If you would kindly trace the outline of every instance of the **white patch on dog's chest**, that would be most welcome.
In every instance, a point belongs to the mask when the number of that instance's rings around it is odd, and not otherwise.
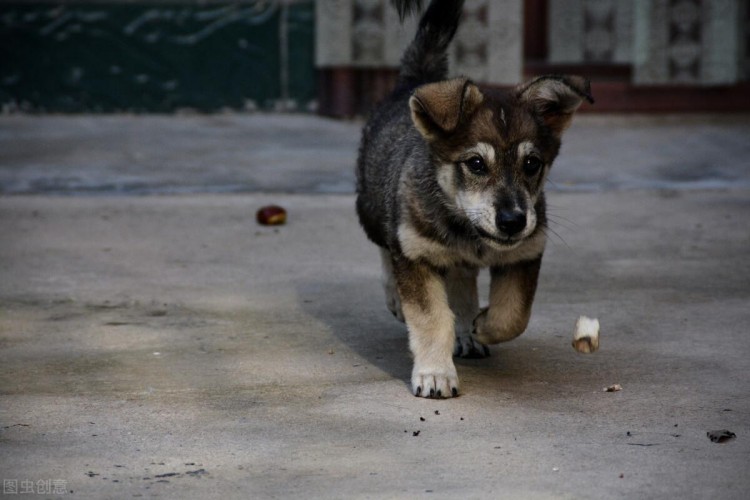
[[[404,222],[398,227],[398,238],[403,254],[411,260],[424,260],[437,267],[449,267],[468,264],[480,267],[511,264],[516,262],[533,259],[541,255],[545,247],[546,239],[542,231],[513,248],[501,249],[485,246],[481,256],[468,246],[463,248],[452,248],[419,234],[411,224]]]
[[[425,237],[419,234],[411,224],[403,223],[398,227],[398,238],[403,254],[411,260],[416,260],[423,259],[438,267],[448,267],[455,265],[457,256],[447,247],[434,240]]]

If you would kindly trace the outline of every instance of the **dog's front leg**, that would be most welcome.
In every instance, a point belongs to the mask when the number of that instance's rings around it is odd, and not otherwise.
[[[505,266],[491,268],[490,304],[488,308],[483,309],[474,321],[474,337],[483,344],[493,344],[510,340],[520,335],[527,327],[535,294],[541,262],[541,256],[535,260],[521,262]]]
[[[486,346],[476,342],[472,336],[473,322],[479,312],[479,303],[477,287],[477,281],[478,269],[469,267],[456,266],[448,270],[444,278],[450,307],[455,316],[455,333],[454,356],[468,358],[482,358],[489,355],[489,350]]]
[[[454,343],[454,316],[449,306],[443,278],[432,268],[424,264],[411,261],[402,256],[393,256],[393,272],[401,301],[402,310],[405,318],[409,334],[409,345],[414,357],[414,364],[411,381],[414,395],[424,397],[449,397],[458,395],[458,378],[452,358]]]

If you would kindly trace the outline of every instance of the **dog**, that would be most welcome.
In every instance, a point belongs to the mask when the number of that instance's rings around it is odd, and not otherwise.
[[[462,0],[432,0],[420,20],[416,36],[404,52],[395,89],[372,113],[363,130],[357,164],[357,216],[368,238],[380,247],[387,306],[396,317],[406,323],[414,362],[410,384],[414,396],[443,399],[459,395],[459,381],[452,357],[486,357],[489,353],[488,345],[511,340],[525,331],[529,320],[546,240],[545,180],[561,145],[561,137],[582,101],[593,101],[588,80],[581,77],[555,75],[538,77],[509,90],[483,87],[465,78],[447,79],[447,49],[458,27],[463,5]],[[478,270],[490,268],[489,307],[479,308],[477,285]],[[402,16],[414,2],[398,2]]]

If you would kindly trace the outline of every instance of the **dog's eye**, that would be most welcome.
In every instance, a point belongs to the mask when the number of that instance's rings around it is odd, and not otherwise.
[[[524,161],[523,167],[525,172],[527,176],[531,177],[535,175],[540,171],[543,166],[543,163],[541,159],[535,156],[528,156]]]
[[[474,174],[478,175],[482,175],[487,174],[488,170],[486,165],[481,157],[475,156],[466,161],[465,163],[468,169]]]

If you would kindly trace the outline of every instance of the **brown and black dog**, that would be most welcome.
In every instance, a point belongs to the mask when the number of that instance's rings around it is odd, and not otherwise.
[[[392,313],[406,322],[414,364],[411,381],[414,395],[425,397],[449,397],[458,395],[459,383],[452,356],[481,357],[490,354],[486,345],[510,340],[521,334],[528,324],[546,239],[544,183],[559,149],[561,137],[583,99],[593,102],[587,80],[572,76],[543,76],[506,91],[482,87],[465,78],[447,79],[447,48],[457,29],[463,5],[462,0],[433,0],[420,20],[416,36],[404,54],[396,90],[375,110],[364,129],[357,168],[357,212],[367,236],[381,248],[387,304]],[[491,268],[490,306],[480,310],[476,281],[479,268]]]

